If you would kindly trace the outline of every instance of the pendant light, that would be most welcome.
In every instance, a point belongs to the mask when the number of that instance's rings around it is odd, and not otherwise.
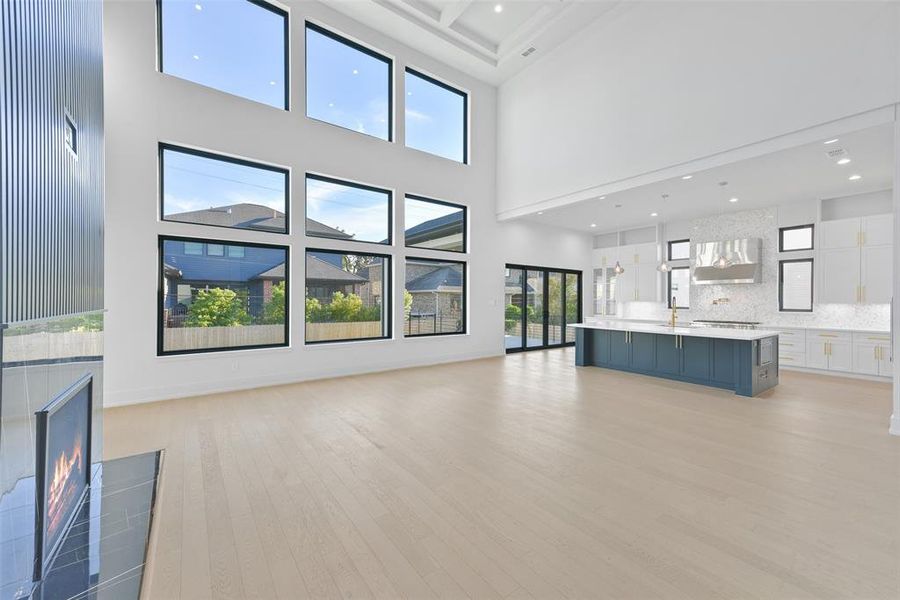
[[[621,275],[626,270],[621,265],[619,260],[620,254],[620,220],[618,210],[622,205],[617,203],[615,206],[617,217],[616,221],[617,223],[617,259],[612,272],[616,275]]]
[[[666,273],[670,271],[671,269],[666,261],[665,254],[664,254],[660,264],[658,265],[657,269],[659,272]],[[668,199],[669,195],[667,194],[662,194],[662,199],[664,203]],[[659,228],[657,228],[657,235],[659,232]]]

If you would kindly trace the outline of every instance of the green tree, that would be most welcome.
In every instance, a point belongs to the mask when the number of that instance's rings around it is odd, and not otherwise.
[[[339,291],[335,291],[332,296],[332,300],[329,306],[331,321],[338,322],[348,322],[358,320],[357,316],[363,308],[363,303],[361,298],[357,295],[353,293],[346,295]]]
[[[405,319],[408,320],[410,316],[412,307],[413,300],[413,296],[408,290],[404,290],[404,311]]]
[[[263,322],[269,324],[281,324],[285,323],[285,282],[283,281],[272,286],[272,295],[270,300],[265,303],[263,313]]]
[[[187,326],[196,327],[237,326],[250,324],[250,318],[245,309],[244,298],[231,289],[213,288],[212,289],[200,290],[188,309],[185,322]]]
[[[317,298],[307,297],[305,303],[305,320],[308,322],[322,322],[326,320],[325,309]]]

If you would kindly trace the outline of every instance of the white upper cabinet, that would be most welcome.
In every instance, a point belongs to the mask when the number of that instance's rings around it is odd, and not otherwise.
[[[863,218],[861,227],[862,235],[862,246],[868,246],[891,245],[893,242],[893,216],[889,215],[876,215]]]
[[[890,302],[892,294],[892,265],[893,257],[892,234],[893,220],[892,215],[876,215],[859,218],[825,221],[820,224],[820,248],[818,253],[820,266],[820,282],[818,292],[818,303],[865,304],[885,304]]]
[[[645,263],[638,266],[637,273],[637,289],[636,300],[646,302],[654,302],[658,300],[658,274],[655,261],[652,263]]]
[[[821,222],[819,226],[820,234],[820,245],[821,249],[855,248],[859,247],[860,237],[860,219],[855,218]]]
[[[820,271],[821,275],[818,294],[818,303],[854,304],[860,301],[860,271],[861,265],[859,247],[843,248],[824,249],[819,252]]]
[[[879,245],[877,246],[864,246],[861,250],[861,302],[871,304],[889,304],[892,297],[892,273],[893,245]]]

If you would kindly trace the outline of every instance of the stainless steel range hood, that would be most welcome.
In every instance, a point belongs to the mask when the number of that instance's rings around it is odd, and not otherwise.
[[[744,239],[708,242],[703,242],[695,244],[695,255],[692,282],[697,285],[761,283],[761,239],[757,238]]]

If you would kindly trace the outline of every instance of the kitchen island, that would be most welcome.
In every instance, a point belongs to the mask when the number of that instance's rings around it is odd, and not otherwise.
[[[601,367],[731,390],[740,396],[755,396],[777,385],[779,373],[778,356],[778,332],[772,331],[682,326],[615,321],[576,324],[576,365]]]

